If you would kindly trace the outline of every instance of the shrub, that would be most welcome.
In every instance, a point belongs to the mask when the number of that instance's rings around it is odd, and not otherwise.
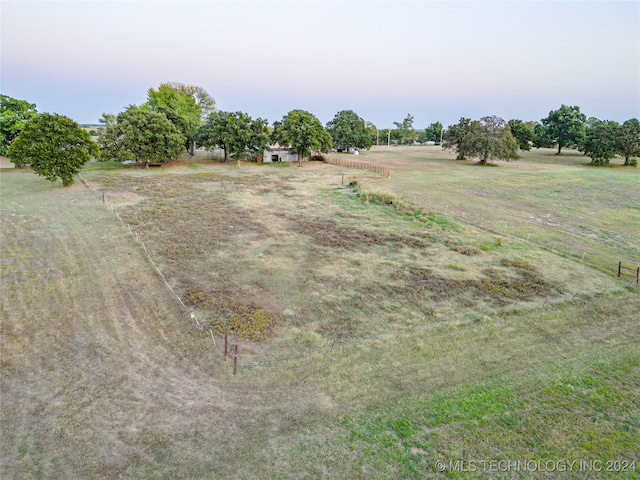
[[[468,246],[462,246],[457,248],[456,247],[456,251],[464,255],[470,255],[468,256],[483,254],[482,250],[479,249],[474,247]]]

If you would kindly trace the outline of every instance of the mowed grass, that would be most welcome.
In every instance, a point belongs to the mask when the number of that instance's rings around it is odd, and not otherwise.
[[[26,171],[2,172],[2,475],[8,478],[222,478],[231,474],[245,478],[424,478],[453,477],[556,478],[558,471],[438,471],[436,462],[517,460],[610,462],[625,472],[562,471],[561,478],[636,478],[631,463],[639,461],[640,389],[640,293],[615,275],[609,257],[636,260],[632,182],[636,172],[590,169],[577,157],[564,157],[561,164],[535,158],[483,169],[428,148],[366,151],[359,160],[384,163],[393,169],[390,180],[367,181],[372,173],[322,164],[231,166],[205,161],[147,171],[92,163],[83,172],[138,235],[167,280],[189,308],[181,308],[130,234],[96,198],[80,184],[68,190],[53,186]],[[545,219],[550,205],[537,177],[547,175],[546,185],[576,182],[570,195],[553,200],[569,211],[582,211],[586,204],[575,192],[611,192],[598,200],[602,210],[633,213],[618,224],[612,217],[565,216],[561,228],[552,231],[533,223],[538,236],[526,238],[528,221],[513,222],[520,234],[502,234],[485,215],[478,221],[460,213],[462,206],[485,212],[480,195],[491,196],[499,220],[524,210]],[[590,229],[601,229],[604,221],[620,246],[593,241],[589,257],[572,255],[553,245],[582,223]],[[391,192],[424,209],[407,214],[364,200],[341,185],[342,175],[360,178],[361,189]],[[222,336],[230,324],[237,330],[231,339],[241,352],[237,377],[222,359]],[[188,311],[195,311],[200,325],[190,319]]]
[[[506,237],[515,237],[529,241],[538,246],[584,262],[603,271],[611,272],[620,260],[635,264],[640,262],[640,237],[637,232],[640,224],[640,168],[620,168],[618,159],[612,163],[618,168],[597,168],[589,165],[590,159],[570,150],[558,157],[551,149],[534,149],[530,152],[521,152],[522,159],[514,162],[495,162],[499,166],[490,168],[474,165],[472,161],[456,161],[453,153],[434,147],[377,147],[369,152],[363,152],[361,158],[383,164],[397,165],[390,180],[384,187],[404,196],[413,203]],[[411,158],[412,162],[406,163],[405,158]]]

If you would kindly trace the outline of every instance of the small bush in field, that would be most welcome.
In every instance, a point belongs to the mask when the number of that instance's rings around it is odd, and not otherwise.
[[[479,255],[483,253],[479,248],[472,247],[470,246],[462,246],[457,248],[456,247],[456,251],[461,254],[471,256],[475,255]]]

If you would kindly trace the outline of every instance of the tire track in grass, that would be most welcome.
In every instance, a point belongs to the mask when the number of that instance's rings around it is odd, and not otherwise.
[[[161,451],[175,457],[180,455],[178,446],[194,436],[215,438],[214,432],[228,430],[223,421],[236,400],[234,389],[224,388],[214,375],[190,363],[189,340],[181,330],[190,330],[184,315],[136,247],[105,210],[100,209],[80,184],[68,189],[38,186],[36,190],[3,202],[3,259],[7,256],[8,275],[3,268],[2,297],[2,360],[2,477],[76,478],[114,474],[140,464],[162,465]],[[12,214],[26,209],[35,213],[30,217],[13,218]],[[24,185],[42,181],[21,176],[18,182]]]

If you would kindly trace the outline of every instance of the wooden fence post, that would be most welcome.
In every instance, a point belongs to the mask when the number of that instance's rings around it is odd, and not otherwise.
[[[236,375],[237,373],[238,354],[238,346],[236,343],[235,347],[234,358],[234,367],[233,374]]]
[[[622,277],[621,276],[621,270],[622,264],[621,266],[622,262],[620,261],[619,260],[618,273],[618,278]]]

